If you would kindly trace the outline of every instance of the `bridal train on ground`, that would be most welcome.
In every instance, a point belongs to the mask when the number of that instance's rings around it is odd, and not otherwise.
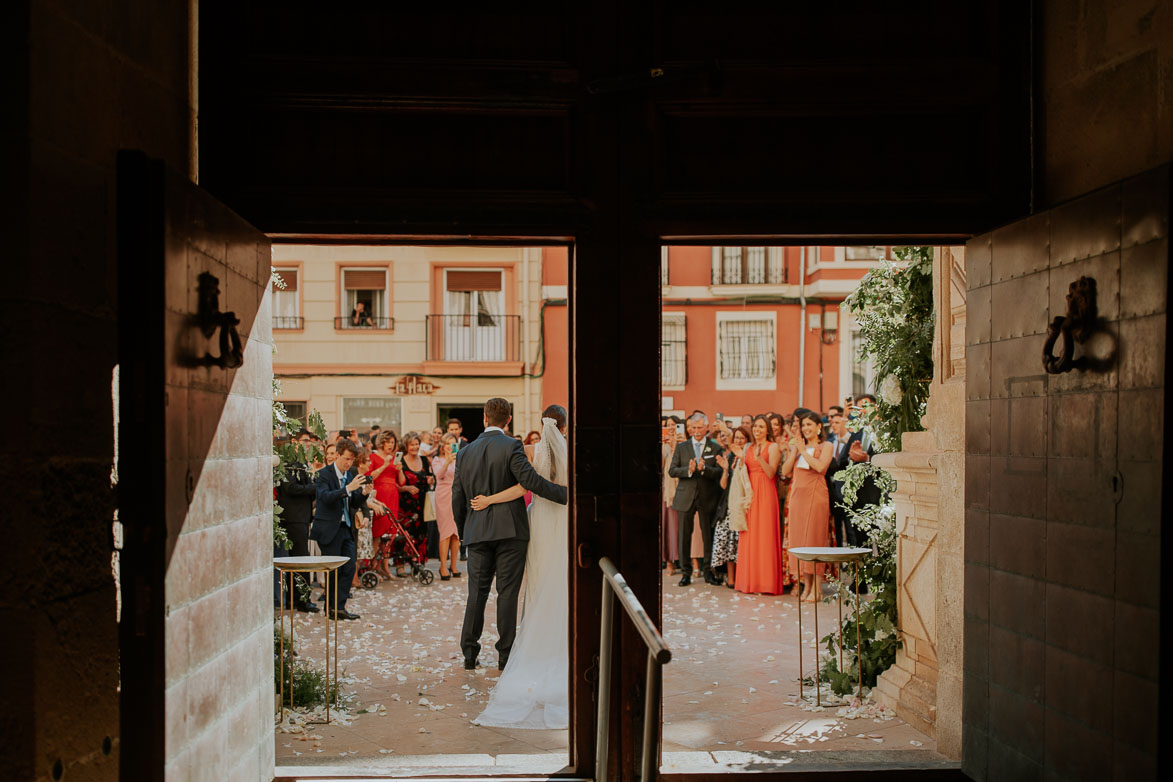
[[[491,695],[487,707],[472,723],[483,726],[536,729],[564,729],[568,727],[568,688],[569,684],[568,641],[567,507],[535,496],[530,509],[530,540],[527,550],[524,601],[521,624],[506,667]],[[567,442],[552,418],[543,418],[542,438],[535,448],[534,465],[537,472],[557,484],[567,485]]]

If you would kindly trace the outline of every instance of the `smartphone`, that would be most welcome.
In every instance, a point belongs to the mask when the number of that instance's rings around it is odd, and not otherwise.
[[[402,451],[397,451],[394,456],[394,461],[401,461],[404,455]]]
[[[723,413],[718,412],[715,417],[717,421],[723,421],[724,417]]]
[[[676,431],[677,435],[685,435],[685,426],[682,422],[676,424]]]
[[[363,475],[362,477],[364,485],[365,484],[369,484],[373,482],[373,478],[369,475]]]
[[[459,452],[460,446],[460,441],[456,439],[451,445],[450,451],[454,455]]]

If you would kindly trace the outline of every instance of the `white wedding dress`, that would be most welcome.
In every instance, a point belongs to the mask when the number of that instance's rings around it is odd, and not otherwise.
[[[564,729],[568,727],[568,597],[567,551],[568,517],[567,506],[554,503],[535,495],[529,511],[530,539],[527,550],[525,591],[521,624],[506,667],[491,695],[487,708],[472,722],[482,726],[536,729]],[[534,465],[536,471],[556,484],[567,485],[567,442],[552,418],[543,418],[542,438],[535,448]]]

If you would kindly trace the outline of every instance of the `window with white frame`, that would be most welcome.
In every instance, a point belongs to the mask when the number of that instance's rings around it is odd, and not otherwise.
[[[846,246],[844,249],[844,259],[848,261],[877,261],[891,258],[890,253],[890,247],[886,246]]]
[[[390,328],[390,322],[388,315],[389,295],[386,268],[350,268],[342,270],[342,292],[341,323],[344,328]]]
[[[297,268],[275,268],[274,270],[284,284],[284,289],[274,282],[273,286],[272,309],[272,327],[276,329],[296,329],[301,327],[300,306],[300,300],[298,289],[300,282]]]
[[[783,248],[756,247],[724,247],[714,248],[711,279],[712,285],[757,284],[780,284],[784,282]]]
[[[771,312],[741,312],[737,313],[717,313],[718,367],[718,383],[733,383],[749,382],[753,388],[768,383],[772,387],[776,377],[776,314]]]
[[[687,382],[687,350],[686,317],[685,313],[665,312],[662,316],[662,344],[661,348],[662,388],[683,388]]]

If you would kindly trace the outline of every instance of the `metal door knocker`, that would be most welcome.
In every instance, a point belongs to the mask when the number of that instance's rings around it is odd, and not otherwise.
[[[1096,280],[1089,277],[1082,277],[1070,284],[1067,296],[1067,314],[1053,319],[1048,328],[1048,335],[1043,348],[1043,365],[1047,374],[1061,374],[1076,368],[1082,363],[1074,358],[1075,343],[1084,344],[1097,330]],[[1053,352],[1055,344],[1061,336],[1062,340],[1061,354],[1056,357]]]
[[[204,336],[210,339],[219,329],[219,357],[207,352],[198,363],[204,366],[216,366],[227,369],[240,367],[243,362],[243,353],[242,342],[237,329],[240,321],[233,312],[220,312],[219,299],[219,279],[207,272],[199,274],[198,295],[198,321],[199,327]]]

